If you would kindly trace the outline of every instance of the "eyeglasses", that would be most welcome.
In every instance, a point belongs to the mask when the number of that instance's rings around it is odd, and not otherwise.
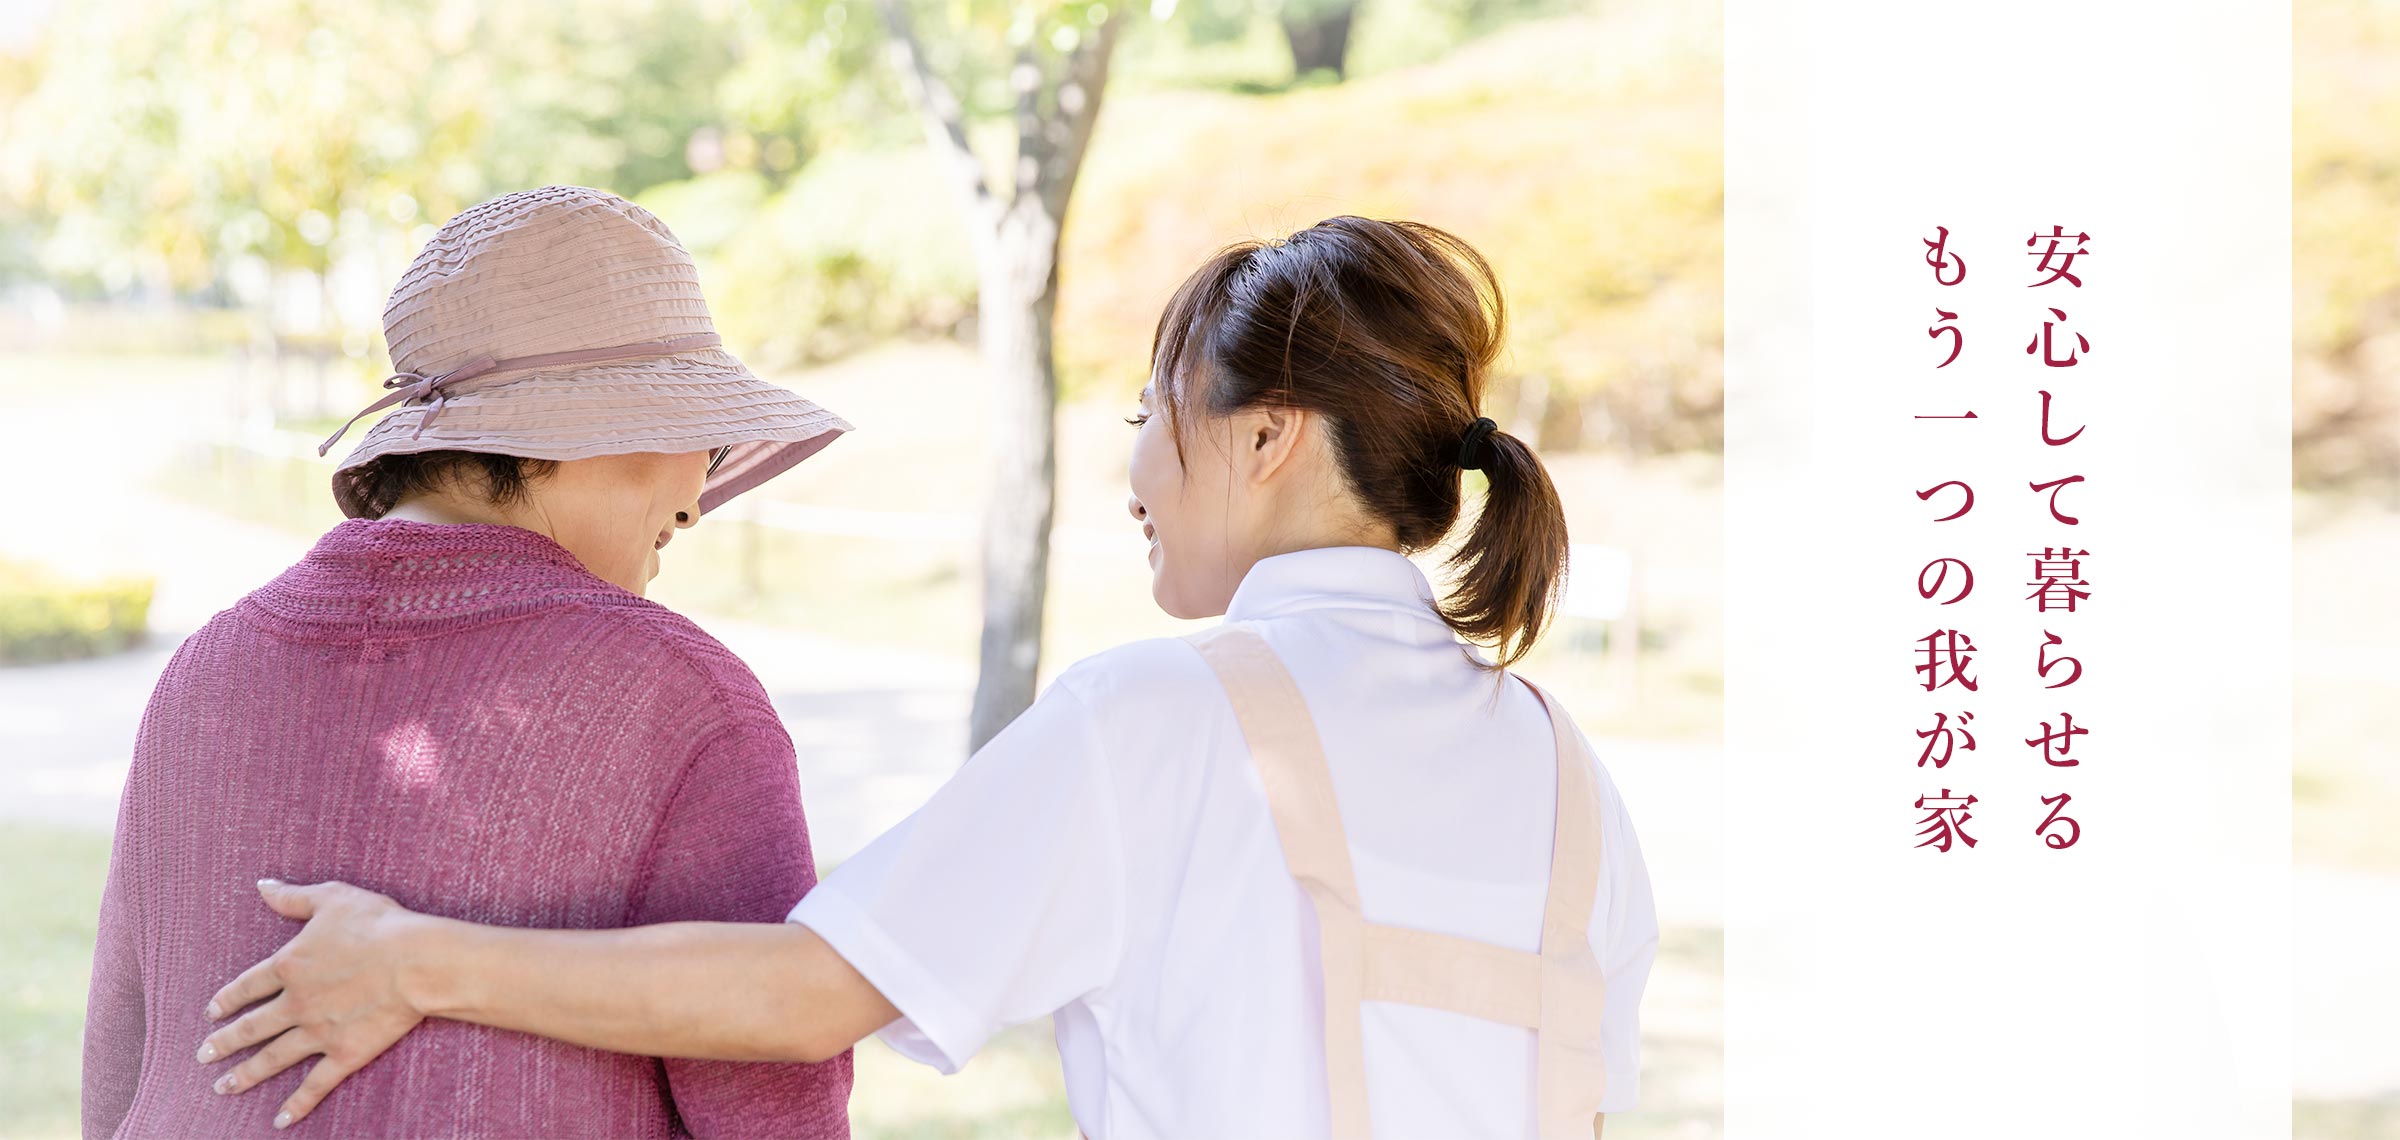
[[[707,470],[707,476],[713,476],[733,450],[732,444],[715,449],[712,453],[711,461]]]

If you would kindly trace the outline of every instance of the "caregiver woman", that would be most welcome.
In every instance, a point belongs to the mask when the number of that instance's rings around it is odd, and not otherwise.
[[[1557,702],[1508,672],[1546,625],[1568,539],[1556,491],[1530,448],[1475,414],[1503,332],[1498,285],[1485,261],[1458,238],[1424,225],[1338,216],[1289,237],[1225,249],[1183,284],[1160,321],[1131,464],[1131,511],[1150,538],[1154,598],[1170,615],[1227,619],[1202,635],[1130,643],[1077,663],[912,816],[827,876],[780,924],[677,923],[612,931],[540,931],[479,926],[425,915],[349,885],[261,885],[270,906],[307,927],[219,993],[211,1018],[264,1002],[205,1040],[203,1061],[265,1045],[232,1069],[223,1091],[238,1092],[312,1055],[324,1055],[284,1107],[297,1118],[426,1017],[458,1019],[629,1053],[688,1058],[817,1060],[875,1032],[901,1053],[950,1073],[1006,1026],[1052,1015],[1071,1112],[1091,1137],[1582,1136],[1637,1099],[1637,1008],[1657,945],[1652,896],[1633,830],[1608,774]],[[1450,561],[1458,585],[1442,599],[1406,555],[1440,543],[1461,514],[1464,469],[1488,480],[1486,506]]]

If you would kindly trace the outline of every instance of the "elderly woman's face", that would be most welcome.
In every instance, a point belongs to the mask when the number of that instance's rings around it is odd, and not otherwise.
[[[695,525],[699,518],[698,500],[707,476],[711,453],[703,451],[679,454],[638,453],[562,461],[551,478],[538,481],[530,496],[548,523],[554,537],[596,575],[640,595],[660,570],[662,552],[680,529]]]

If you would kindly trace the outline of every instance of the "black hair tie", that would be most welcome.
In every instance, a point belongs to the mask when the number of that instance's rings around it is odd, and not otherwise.
[[[1489,417],[1479,417],[1466,429],[1457,456],[1457,466],[1467,470],[1484,470],[1489,461],[1490,453],[1486,445],[1491,435],[1498,431],[1499,425]]]

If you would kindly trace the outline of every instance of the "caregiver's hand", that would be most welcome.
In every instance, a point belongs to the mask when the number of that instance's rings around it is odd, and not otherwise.
[[[410,936],[439,921],[407,910],[384,896],[335,881],[301,887],[263,879],[258,888],[267,905],[283,916],[307,923],[298,935],[271,956],[253,966],[216,994],[205,1012],[213,1022],[262,1000],[264,1003],[206,1037],[198,1053],[199,1063],[211,1063],[263,1042],[265,1046],[221,1077],[214,1087],[219,1094],[239,1093],[311,1056],[322,1055],[274,1118],[280,1129],[306,1117],[335,1087],[398,1041],[425,1017],[402,991],[401,970]]]

